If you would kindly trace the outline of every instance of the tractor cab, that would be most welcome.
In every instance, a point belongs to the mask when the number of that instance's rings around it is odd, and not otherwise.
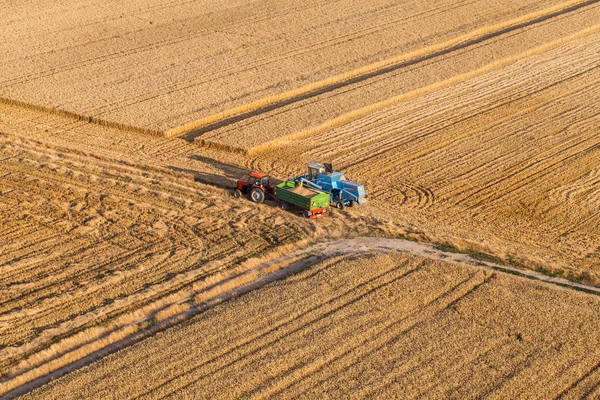
[[[275,186],[270,181],[270,177],[266,174],[257,171],[249,172],[249,175],[246,179],[238,180],[234,196],[236,198],[243,196],[250,197],[251,200],[257,203],[262,203],[265,199],[266,195],[272,195]]]

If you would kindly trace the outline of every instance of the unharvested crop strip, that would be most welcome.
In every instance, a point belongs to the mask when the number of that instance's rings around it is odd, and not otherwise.
[[[164,136],[164,132],[158,130],[138,127],[121,123],[101,119],[91,116],[87,116],[73,112],[51,107],[49,107],[27,103],[22,101],[0,97],[0,103],[33,110],[69,118],[78,121],[92,123],[97,125],[120,130],[123,131],[154,135],[157,136]]]
[[[270,141],[246,151],[248,155],[253,156],[282,146],[290,142],[306,138],[325,132],[361,118],[383,109],[414,98],[428,94],[437,90],[452,86],[463,82],[467,80],[501,68],[526,58],[541,54],[570,41],[582,38],[596,32],[600,31],[600,24],[593,26],[569,36],[547,43],[517,55],[505,58],[494,62],[477,69],[397,96],[363,107],[330,120],[318,126]]]
[[[597,0],[587,0],[583,1],[570,1],[545,9],[527,14],[520,17],[492,25],[483,27],[453,39],[358,68],[345,73],[316,82],[282,93],[264,98],[214,114],[169,130],[165,132],[165,136],[170,137],[196,130],[225,125],[245,119],[261,113],[329,91],[396,70],[410,63],[420,62],[429,59],[475,44],[523,27],[588,6],[599,1]],[[199,144],[205,144],[201,140]]]

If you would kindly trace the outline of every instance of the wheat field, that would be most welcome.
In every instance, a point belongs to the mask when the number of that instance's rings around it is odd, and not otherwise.
[[[264,258],[315,234],[315,228],[290,214],[280,216],[276,209],[265,206],[258,215],[255,207],[234,201],[226,191],[196,182],[188,176],[170,169],[147,166],[50,145],[5,134],[0,134],[0,228],[3,234],[0,249],[0,371],[0,393],[54,370],[147,327],[148,321],[154,323],[186,310],[207,292],[230,280],[249,272],[257,264],[251,260]]]
[[[75,113],[83,118],[156,133],[174,129],[237,107],[245,108],[247,103],[313,84],[335,75],[458,36],[457,31],[473,30],[535,12],[560,2],[535,0],[502,2],[464,0],[459,2],[441,1],[433,7],[422,2],[382,0],[365,2],[327,1],[259,1],[239,0],[225,3],[212,0],[195,1],[132,1],[125,5],[115,1],[100,3],[90,0],[66,0],[44,8],[31,4],[11,3],[0,18],[3,29],[0,51],[8,56],[0,59],[0,97]]]
[[[188,322],[104,359],[90,367],[53,382],[25,397],[33,399],[88,398],[337,398],[394,397],[459,398],[472,397],[513,398],[596,397],[600,392],[598,298],[499,273],[485,272],[473,267],[407,255],[395,254],[330,259],[284,281],[275,283],[219,306]]]
[[[404,238],[429,243],[440,251],[461,253],[600,287],[600,6],[596,0],[509,1],[321,0],[179,0],[121,1],[63,0],[59,2],[6,2],[0,15],[0,273],[0,396],[29,391],[66,372],[70,373],[28,395],[51,398],[210,397],[392,397],[402,389],[408,397],[599,397],[597,298],[476,268],[407,255],[340,257],[320,263],[305,272],[213,308],[219,299],[286,267],[279,256],[337,238],[377,237]],[[278,181],[303,173],[309,161],[329,163],[366,187],[369,204],[334,211],[318,222],[278,209],[276,200],[260,205],[232,197],[232,188],[250,170],[262,170]]]

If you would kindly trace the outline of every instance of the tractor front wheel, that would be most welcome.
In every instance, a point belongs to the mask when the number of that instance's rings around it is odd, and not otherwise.
[[[242,194],[240,190],[238,189],[236,189],[233,194],[234,198],[238,199],[239,198],[240,198]]]
[[[257,188],[253,188],[251,192],[251,197],[252,201],[258,204],[263,203],[265,196],[264,192],[261,189]]]

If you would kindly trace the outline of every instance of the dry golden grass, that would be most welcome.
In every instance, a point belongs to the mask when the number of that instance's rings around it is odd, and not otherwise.
[[[203,1],[200,6],[195,2],[141,1],[97,3],[91,0],[65,0],[45,8],[19,3],[6,4],[0,17],[2,36],[0,51],[6,55],[0,62],[0,97],[74,113],[84,118],[152,132],[170,130],[198,120],[203,122],[170,132],[176,133],[289,97],[285,93],[302,93],[388,65],[420,49],[453,40],[460,40],[461,33],[503,24],[560,4],[564,1],[511,0],[500,3],[493,1],[440,1],[433,6],[422,2],[381,0],[348,4],[344,1],[311,0],[298,4],[295,0],[271,1],[238,0],[231,2]]]
[[[236,398],[240,397],[321,398],[405,397],[454,398],[491,396],[497,398],[552,398],[561,394],[573,397],[596,393],[600,384],[598,298],[508,275],[485,272],[476,268],[400,254],[393,255],[338,258],[323,262],[295,276],[268,286],[210,310],[186,323],[157,335],[32,392],[24,398],[164,398]]]
[[[322,83],[326,90],[320,87],[321,92],[306,96],[311,87],[279,95],[280,99],[273,99],[273,109],[257,110],[254,115],[247,115],[239,121],[205,132],[191,133],[202,146],[253,154],[274,149],[283,141],[322,134],[335,127],[371,113],[379,109],[456,84],[475,76],[504,67],[514,62],[546,51],[560,44],[588,34],[600,24],[597,6],[586,3],[585,7],[573,9],[583,3],[568,2],[558,7],[552,7],[498,24],[480,28],[444,42],[421,48],[403,55],[349,72],[345,75]],[[247,107],[263,107],[252,103]],[[234,114],[242,111],[230,110]]]

